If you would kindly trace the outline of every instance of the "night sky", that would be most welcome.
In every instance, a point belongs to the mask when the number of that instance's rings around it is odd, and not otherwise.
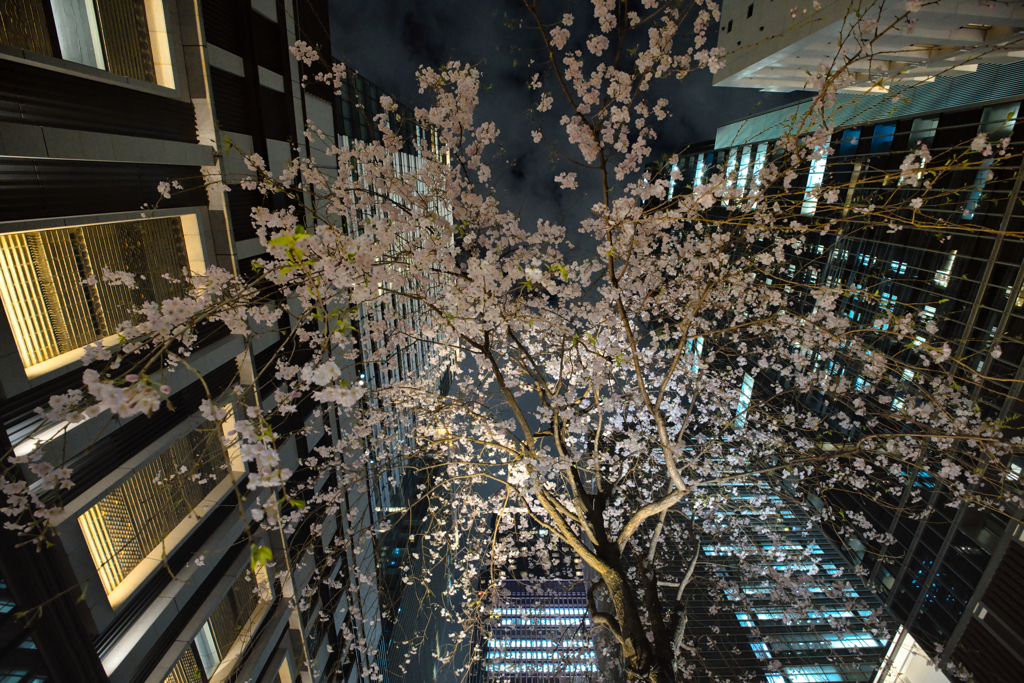
[[[412,77],[418,64],[437,67],[451,59],[476,64],[484,76],[477,121],[494,120],[501,132],[498,142],[503,149],[503,163],[491,163],[496,188],[505,208],[520,212],[525,225],[532,225],[540,216],[566,224],[582,219],[597,199],[580,173],[581,192],[561,193],[552,177],[561,170],[573,170],[548,141],[535,145],[528,133],[538,126],[527,114],[536,104],[539,95],[525,86],[535,70],[526,63],[544,56],[539,50],[539,36],[521,0],[330,0],[334,54],[400,102],[412,106],[425,104]],[[714,139],[716,126],[799,99],[798,94],[783,95],[736,88],[712,88],[709,72],[694,72],[682,80],[665,81],[661,87],[672,102],[672,117],[660,126],[655,156],[681,151],[686,145]],[[577,16],[572,31],[575,39],[586,21],[593,23],[590,1],[569,0],[558,3],[541,1],[541,6],[549,8],[551,21],[557,21],[566,10]],[[546,121],[543,130],[553,134],[558,115]],[[564,145],[564,135],[554,139]],[[719,30],[713,24],[711,35]]]

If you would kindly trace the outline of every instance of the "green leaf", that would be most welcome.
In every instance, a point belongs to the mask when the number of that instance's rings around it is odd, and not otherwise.
[[[289,499],[290,504],[297,509],[301,509],[305,507],[306,503],[299,499]]]
[[[268,240],[268,245],[281,246],[289,246],[295,243],[295,238],[290,235],[286,234],[278,237],[269,241]]]
[[[251,548],[251,566],[253,573],[257,572],[259,566],[266,566],[267,563],[273,560],[273,552],[268,546],[258,546],[252,543]]]

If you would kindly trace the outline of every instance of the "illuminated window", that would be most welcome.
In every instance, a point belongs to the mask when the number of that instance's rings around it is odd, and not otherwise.
[[[697,157],[695,176],[694,181],[694,187],[695,187],[703,182],[703,178],[705,163],[703,153]]]
[[[200,659],[200,663],[208,679],[222,663],[237,657],[241,650],[252,638],[254,634],[248,629],[250,619],[261,601],[259,592],[266,584],[266,577],[262,573],[255,578],[243,571],[236,579],[225,597],[197,635],[194,641]]]
[[[784,670],[791,683],[822,683],[834,681],[843,681],[844,677],[839,672],[835,666],[802,666],[798,667],[785,667]]]
[[[949,283],[951,274],[957,254],[957,250],[953,250],[951,253],[947,254],[942,268],[938,269],[934,278],[934,282],[941,287],[947,287]]]
[[[764,167],[766,159],[768,147],[768,143],[766,141],[758,146],[754,161],[754,165],[752,171],[752,183],[759,185],[761,184],[761,177],[760,175]]]
[[[132,309],[146,301],[186,296],[186,284],[169,282],[162,274],[180,277],[189,262],[180,219],[173,217],[119,223],[6,234],[0,235],[0,293],[24,367],[30,367],[116,333],[119,323],[138,318]],[[136,274],[136,289],[110,284],[101,277],[105,269]]]
[[[754,378],[745,372],[741,389],[741,395],[738,401],[737,410],[737,415],[735,423],[737,429],[741,429],[745,426],[746,412],[751,401],[754,384]]]
[[[912,121],[909,142],[909,147],[912,151],[917,148],[919,144],[932,145],[938,128],[938,118],[919,118]]]
[[[726,180],[726,187],[733,187],[735,184],[734,174],[736,171],[739,148],[732,148],[728,153],[726,172],[727,179]]]
[[[962,216],[966,220],[973,220],[985,188],[993,161],[992,159],[985,159],[980,164],[970,191],[968,197]]]
[[[703,336],[693,339],[686,342],[687,349],[693,352],[695,360],[699,358],[702,352],[703,346]],[[699,370],[699,365],[695,362],[691,367],[692,371],[696,374]]]
[[[227,474],[230,465],[228,454],[221,440],[222,432],[220,425],[208,422],[203,428],[193,431],[174,442],[168,450],[133,475],[79,517],[79,523],[105,590],[109,594],[154,551],[160,548],[168,534],[182,523]]]
[[[0,43],[108,71],[117,74],[167,87],[174,88],[164,10],[162,0],[22,0],[5,6],[4,22],[0,22]]]
[[[860,136],[860,129],[847,129],[842,132],[839,148],[839,154],[843,156],[847,156],[856,154]]]
[[[819,158],[813,159],[809,171],[804,198],[801,209],[801,214],[812,214],[815,212],[817,203],[817,192],[823,181],[826,164],[825,149],[818,151]]]
[[[164,683],[203,683],[202,675],[199,670],[199,666],[193,653],[192,648],[189,648],[176,662],[169,675],[165,678]]]
[[[875,154],[884,153],[890,150],[894,136],[896,125],[895,123],[883,123],[874,125],[872,137],[870,144],[870,153]]]
[[[990,142],[999,140],[1012,134],[1018,116],[1020,103],[1015,101],[1007,104],[990,106],[983,109],[981,124],[978,131],[987,135]]]
[[[737,187],[743,190],[746,188],[747,177],[750,169],[750,164],[752,153],[752,147],[749,145],[742,148],[738,173]]]

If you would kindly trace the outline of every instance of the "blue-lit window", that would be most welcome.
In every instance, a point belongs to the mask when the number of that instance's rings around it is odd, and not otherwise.
[[[687,341],[686,346],[687,350],[691,350],[694,354],[695,359],[699,358],[702,352],[703,346],[703,337],[699,337],[695,339]],[[691,367],[692,371],[696,374],[699,370],[699,365],[695,362]]]
[[[703,182],[703,178],[705,167],[704,155],[702,154],[697,157],[695,176],[693,184],[695,187]]]
[[[741,395],[738,401],[737,408],[737,416],[735,422],[736,429],[741,429],[745,426],[746,412],[751,401],[754,384],[754,378],[745,372],[741,389]]]
[[[820,683],[832,681],[843,681],[844,679],[835,666],[801,666],[799,667],[785,667],[784,670],[791,683]]]
[[[888,152],[891,148],[896,127],[895,123],[885,123],[875,125],[870,146],[870,153],[875,154]]]
[[[981,164],[977,173],[962,215],[965,220],[972,220],[976,212],[985,187],[993,160],[991,159],[985,159]]]
[[[859,129],[848,129],[842,132],[839,148],[839,155],[852,155],[856,154],[861,133]]]

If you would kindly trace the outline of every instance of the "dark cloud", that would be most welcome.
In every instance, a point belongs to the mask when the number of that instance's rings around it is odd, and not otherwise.
[[[529,116],[538,94],[525,86],[536,68],[528,68],[531,60],[543,61],[544,56],[530,17],[521,0],[383,0],[373,3],[350,0],[331,0],[333,51],[359,72],[400,101],[412,106],[425,104],[412,76],[419,65],[437,67],[452,59],[475,64],[481,69],[483,86],[477,121],[494,120],[500,130],[501,159],[492,164],[495,184],[506,209],[520,212],[524,224],[532,225],[540,216],[568,224],[582,220],[601,195],[581,182],[582,192],[560,193],[552,178],[557,172],[574,169],[563,156],[570,151],[556,129],[557,119],[545,118],[543,130],[550,139],[539,145],[533,144],[530,131],[540,126]],[[673,118],[660,127],[655,156],[681,151],[686,145],[712,139],[719,125],[793,101],[796,97],[741,89],[712,88],[710,73],[702,72],[658,84],[655,95],[668,97],[673,103]],[[593,21],[590,2],[569,0],[550,10],[555,21],[567,10],[576,14],[575,32]]]

